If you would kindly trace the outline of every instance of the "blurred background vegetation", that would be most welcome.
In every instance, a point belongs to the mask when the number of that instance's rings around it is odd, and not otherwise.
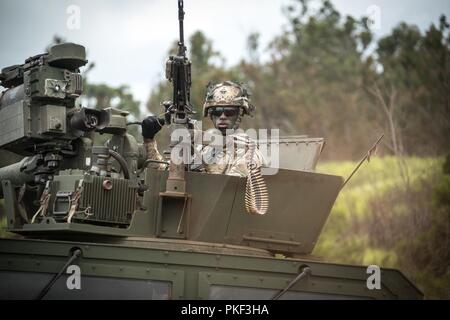
[[[368,166],[360,170],[339,195],[313,253],[333,262],[368,265],[374,264],[389,268],[399,269],[424,292],[426,298],[450,298],[450,249],[449,245],[450,197],[450,154],[446,159],[430,157],[410,157],[405,160],[408,172],[409,184],[404,181],[398,165],[398,157],[388,156],[380,158],[373,158]],[[330,173],[347,176],[357,164],[346,160],[345,162],[327,162],[318,167],[319,172]]]
[[[283,9],[289,26],[272,40],[269,48],[261,48],[259,44],[260,35],[255,33],[248,35],[246,56],[237,65],[226,67],[223,56],[214,49],[212,40],[199,31],[192,35],[187,44],[193,74],[192,99],[199,120],[207,83],[230,79],[247,83],[253,93],[252,100],[257,109],[255,118],[244,120],[243,127],[262,128],[279,128],[282,135],[301,134],[325,137],[327,142],[318,171],[328,173],[348,176],[362,156],[382,132],[386,135],[379,150],[379,156],[362,168],[340,194],[316,247],[314,253],[328,261],[356,264],[373,264],[400,269],[424,292],[427,298],[450,298],[450,104],[450,28],[446,17],[442,16],[423,33],[414,25],[400,23],[386,36],[376,40],[368,25],[367,18],[358,19],[341,15],[329,1],[323,1],[319,10],[311,10],[307,0],[296,0]],[[92,62],[84,72],[86,93],[82,101],[85,106],[102,108],[113,106],[129,111],[135,120],[143,117],[139,109],[139,102],[134,99],[127,86],[114,87],[89,82],[89,71],[96,66]],[[148,113],[162,114],[161,102],[171,98],[171,86],[163,79],[152,91],[146,105]],[[168,53],[173,53],[176,47],[175,41]],[[138,128],[133,128],[136,137],[140,138]],[[56,36],[54,42],[65,41]],[[271,57],[262,61],[262,54]],[[163,146],[164,133],[159,137]],[[0,228],[0,236],[6,235]]]

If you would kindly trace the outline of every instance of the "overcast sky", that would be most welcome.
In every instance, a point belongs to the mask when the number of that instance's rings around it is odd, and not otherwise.
[[[151,89],[163,76],[163,67],[169,45],[178,37],[177,8],[177,0],[62,0],[0,0],[0,68],[14,64],[22,63],[28,57],[42,52],[52,39],[53,35],[57,34],[69,41],[84,45],[87,49],[89,60],[95,62],[96,66],[89,75],[91,82],[115,85],[128,84],[136,98],[143,103],[147,100]],[[223,54],[228,66],[237,63],[241,58],[246,56],[246,38],[250,32],[261,32],[261,43],[263,47],[276,35],[280,33],[286,22],[281,9],[292,1],[288,0],[185,0],[185,34],[186,39],[197,30],[202,30],[213,42],[214,48]],[[437,23],[440,15],[445,14],[450,18],[450,0],[331,0],[341,13],[359,17],[363,15],[372,14],[376,19],[374,31],[377,37],[383,36],[402,20],[417,25],[424,31],[431,23]],[[79,10],[79,20],[74,20],[77,15],[76,10]]]

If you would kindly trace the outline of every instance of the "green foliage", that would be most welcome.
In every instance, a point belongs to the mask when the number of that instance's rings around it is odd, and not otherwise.
[[[444,160],[440,158],[406,158],[406,164],[410,178],[408,185],[402,178],[398,163],[400,159],[393,157],[373,158],[369,164],[365,164],[340,193],[317,244],[314,253],[334,262],[368,265],[372,264],[399,269],[421,288],[427,298],[449,298],[450,280],[449,276],[450,256],[449,244],[450,234],[450,176],[441,172]],[[350,162],[320,164],[319,172],[347,176],[357,164]]]
[[[242,62],[240,66],[245,78],[252,84],[253,101],[257,108],[256,119],[247,123],[253,127],[280,128],[281,134],[297,134],[301,133],[316,136],[325,136],[329,142],[325,152],[325,157],[333,153],[335,159],[341,155],[354,157],[356,148],[360,147],[360,143],[351,133],[363,130],[362,126],[366,123],[365,116],[360,107],[363,100],[363,78],[367,68],[363,56],[365,45],[361,42],[364,34],[366,44],[368,30],[364,23],[351,17],[343,18],[328,1],[323,2],[322,8],[315,14],[310,9],[306,0],[291,4],[287,11],[289,26],[287,30],[272,41],[269,51],[273,59],[261,67],[251,62]],[[358,138],[367,146],[369,137],[366,135]]]
[[[381,88],[382,95],[387,104],[392,106],[392,111],[399,137],[398,142],[405,151],[419,155],[440,154],[450,149],[450,140],[446,137],[450,136],[450,98],[450,29],[445,16],[441,16],[438,26],[431,25],[424,35],[416,26],[401,23],[393,30],[391,34],[379,40],[376,52],[378,56],[378,62],[383,68],[383,72],[376,74],[368,86]],[[379,112],[376,116],[379,122],[384,121],[383,112]]]

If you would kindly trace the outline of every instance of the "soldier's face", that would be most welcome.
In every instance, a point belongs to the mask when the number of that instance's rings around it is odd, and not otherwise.
[[[216,129],[220,130],[220,131],[224,132],[228,129],[233,129],[238,118],[239,114],[239,108],[235,107],[215,107],[211,112],[211,119]]]

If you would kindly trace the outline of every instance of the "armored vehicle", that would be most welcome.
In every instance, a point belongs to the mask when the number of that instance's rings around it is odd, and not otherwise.
[[[0,299],[396,299],[422,299],[422,293],[399,271],[329,263],[310,256],[343,183],[343,177],[318,173],[314,171],[325,140],[298,136],[281,137],[258,142],[260,146],[276,147],[280,154],[280,162],[267,164],[277,174],[241,177],[192,171],[184,165],[161,161],[166,170],[152,168],[151,164],[157,161],[150,158],[144,146],[128,133],[127,112],[111,108],[99,110],[78,107],[76,101],[83,91],[80,68],[87,63],[84,47],[71,43],[54,45],[48,53],[31,57],[22,64],[4,68],[0,75],[1,85],[7,89],[0,95],[0,147],[3,159],[9,152],[21,161],[0,167],[0,196],[4,201],[8,229],[14,236],[0,239]],[[167,66],[169,79],[174,85],[174,100],[166,105],[165,123],[173,128],[189,127],[189,113],[190,63],[185,56],[182,35],[179,55],[170,58]],[[93,132],[111,135],[105,145],[93,146]],[[261,214],[253,214],[252,205],[262,210]]]

